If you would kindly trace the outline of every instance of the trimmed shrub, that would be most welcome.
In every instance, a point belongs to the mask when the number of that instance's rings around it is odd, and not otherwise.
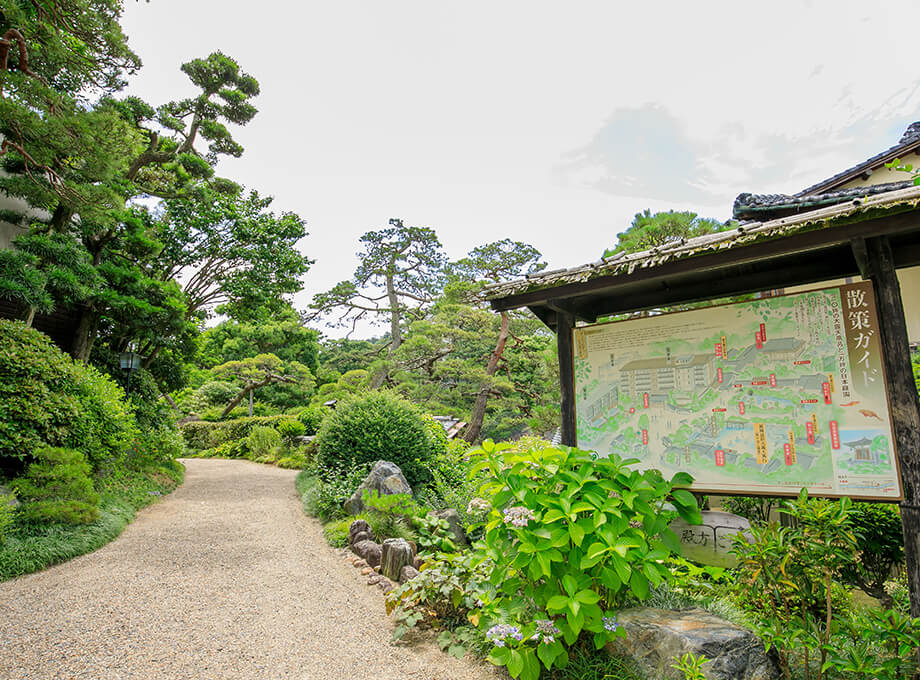
[[[121,457],[137,435],[135,418],[121,388],[95,368],[73,360],[53,344],[47,336],[19,322],[0,320],[0,458],[14,458],[25,462],[36,449],[49,445],[78,449],[83,452],[94,469]]]
[[[299,420],[292,418],[287,418],[287,419],[279,421],[277,428],[278,432],[286,439],[291,440],[296,437],[303,436],[306,432],[306,428]]]
[[[387,460],[399,466],[411,486],[423,484],[431,478],[425,464],[431,459],[434,446],[430,435],[420,412],[406,400],[392,393],[380,391],[353,398],[339,403],[336,408],[323,422],[318,434],[318,452],[317,461],[321,467],[361,465],[368,466],[378,460]]]
[[[250,453],[250,457],[254,459],[267,458],[273,458],[277,454],[281,447],[282,441],[281,436],[278,431],[271,427],[261,426],[256,426],[250,431],[246,442]]]
[[[195,421],[187,423],[181,427],[182,434],[190,448],[197,449],[208,449],[216,447],[221,444],[246,438],[254,426],[274,426],[282,420],[289,419],[289,416],[277,415],[275,416],[258,416],[242,418],[220,422]]]
[[[26,476],[13,481],[13,487],[18,493],[23,502],[21,509],[22,515],[28,520],[45,523],[86,524],[99,518],[98,509],[100,498],[93,488],[90,466],[81,452],[71,449],[46,447],[34,452],[35,461],[28,466]]]
[[[0,492],[0,545],[4,542],[7,529],[11,526],[14,521],[16,512],[16,508],[14,504],[16,497],[16,492],[11,490],[10,493]]]
[[[860,559],[846,566],[842,572],[844,580],[886,603],[891,601],[884,587],[886,581],[891,579],[894,568],[904,560],[904,544],[901,518],[895,505],[880,503],[854,503],[850,512],[850,521],[856,536]]]
[[[326,415],[331,412],[327,407],[317,406],[310,406],[300,411],[297,415],[298,420],[305,426],[305,435],[316,435]]]

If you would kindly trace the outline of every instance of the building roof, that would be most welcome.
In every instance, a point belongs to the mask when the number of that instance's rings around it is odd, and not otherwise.
[[[597,316],[653,307],[657,305],[719,297],[723,279],[727,294],[738,294],[740,286],[727,278],[740,275],[749,291],[765,290],[790,283],[826,280],[857,274],[860,266],[851,250],[853,240],[880,235],[880,228],[866,223],[915,210],[920,204],[920,187],[910,186],[902,189],[870,195],[793,216],[742,225],[727,231],[709,234],[634,253],[618,253],[578,267],[539,272],[514,280],[486,286],[483,294],[496,311],[528,306],[550,326],[560,300],[566,301],[565,309],[585,321],[595,321]],[[894,237],[918,231],[916,220],[893,220],[883,230]],[[920,253],[893,242],[898,267],[920,263]],[[609,293],[615,288],[619,294],[614,299]]]
[[[860,177],[867,179],[875,171],[891,161],[920,151],[920,121],[911,124],[896,145],[859,163],[792,195],[780,194],[758,194],[742,193],[734,200],[733,217],[739,220],[753,220],[774,219],[844,202],[853,199],[906,188],[912,184],[911,179],[861,187],[839,188],[844,184]]]
[[[842,203],[851,200],[907,188],[913,186],[913,180],[908,180],[868,186],[855,187],[816,194],[801,195],[771,194],[758,194],[742,193],[737,196],[733,205],[733,217],[738,220],[749,220],[770,219],[798,214],[819,208]]]

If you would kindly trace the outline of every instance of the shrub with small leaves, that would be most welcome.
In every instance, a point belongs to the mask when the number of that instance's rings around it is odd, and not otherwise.
[[[23,502],[21,509],[23,517],[28,520],[41,523],[60,523],[79,524],[92,522],[99,517],[98,507],[100,498],[93,488],[90,466],[81,452],[72,449],[46,447],[38,449],[34,455],[35,460],[27,467],[26,475],[13,481],[13,486]]]
[[[3,543],[7,531],[15,520],[16,510],[15,504],[16,494],[12,489],[9,493],[4,493],[0,492],[0,543]]]
[[[305,408],[297,414],[297,418],[305,427],[304,435],[316,435],[321,425],[324,418],[331,411],[327,407],[319,406],[310,406]]]
[[[257,461],[262,460],[268,460],[276,458],[281,449],[282,441],[281,434],[275,429],[271,427],[257,426],[252,429],[247,437],[246,442],[252,459]]]
[[[378,391],[340,401],[334,411],[324,419],[318,434],[318,463],[323,467],[338,465],[372,464],[379,460],[388,460],[399,466],[412,488],[431,479],[426,467],[433,450],[432,442],[419,410],[403,398],[385,391]]]
[[[295,437],[303,436],[306,432],[306,427],[298,420],[294,418],[288,418],[280,421],[276,426],[279,433],[285,440],[292,441]]]

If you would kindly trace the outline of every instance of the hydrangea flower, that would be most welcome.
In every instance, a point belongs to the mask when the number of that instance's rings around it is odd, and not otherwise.
[[[615,617],[603,617],[602,621],[605,629],[610,632],[615,632],[618,627],[618,623]]]
[[[540,637],[542,638],[542,642],[548,644],[555,642],[555,636],[561,633],[551,620],[536,620],[537,630],[534,639]]]
[[[528,522],[535,519],[534,512],[523,506],[515,506],[504,510],[504,523],[519,527],[523,527],[527,526]]]
[[[487,500],[477,497],[471,499],[467,508],[467,513],[472,514],[478,512],[483,512],[489,510],[490,504]]]
[[[504,647],[506,638],[512,638],[518,641],[523,640],[523,635],[517,627],[509,624],[497,624],[489,629],[486,634],[487,639],[493,642],[496,647]]]

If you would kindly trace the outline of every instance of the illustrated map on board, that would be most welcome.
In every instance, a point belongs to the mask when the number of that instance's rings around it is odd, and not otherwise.
[[[574,332],[577,429],[579,446],[604,456],[614,453],[627,458],[639,458],[641,468],[659,468],[667,478],[682,469],[695,477],[694,488],[715,493],[796,494],[804,486],[814,495],[898,499],[900,492],[872,287],[868,281],[838,287],[701,309],[576,328]]]

